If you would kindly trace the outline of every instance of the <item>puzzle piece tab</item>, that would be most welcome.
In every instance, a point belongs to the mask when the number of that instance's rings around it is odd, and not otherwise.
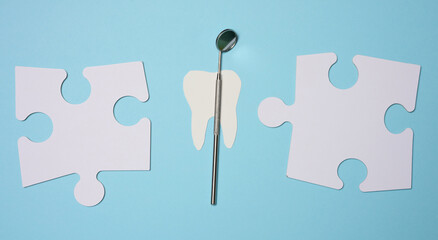
[[[386,111],[392,104],[401,104],[407,111],[412,112],[415,106],[420,69],[419,65],[410,64],[357,55],[352,59],[358,70],[358,82],[349,89],[343,90],[335,88],[329,81],[328,74],[330,67],[335,63],[337,59],[334,53],[297,56],[296,89],[296,96],[294,105],[287,106],[279,98],[268,98],[261,102],[258,111],[258,116],[262,123],[270,127],[277,127],[289,120],[293,125],[293,129],[287,171],[287,177],[337,189],[342,189],[343,185],[337,174],[338,165],[346,159],[353,158],[360,159],[367,167],[368,175],[360,187],[363,192],[411,188],[413,131],[409,128],[398,134],[393,134],[387,130],[384,121]]]
[[[80,174],[80,179],[75,188],[74,194],[78,202],[86,206],[92,206],[97,204],[104,198],[104,187],[97,179],[97,175],[100,171],[111,170],[150,170],[150,120],[144,117],[134,126],[123,126],[118,123],[113,114],[114,105],[121,97],[128,96],[136,97],[141,101],[145,101],[149,98],[144,70],[142,62],[132,62],[119,64],[84,68],[83,75],[89,80],[91,87],[91,92],[88,100],[79,105],[66,103],[61,94],[61,86],[67,75],[63,69],[55,69],[24,67],[16,67],[16,115],[19,120],[24,120],[31,114],[37,112],[45,113],[51,118],[53,125],[53,131],[48,140],[40,143],[31,142],[27,137],[21,137],[18,141],[18,146],[23,186],[25,187],[74,173]]]

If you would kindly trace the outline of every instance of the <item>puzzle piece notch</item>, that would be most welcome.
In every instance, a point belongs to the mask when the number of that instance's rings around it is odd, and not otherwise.
[[[127,127],[119,124],[114,117],[114,105],[121,97],[132,96],[142,101],[146,101],[148,97],[146,81],[142,62],[127,63],[85,68],[83,74],[90,81],[91,91],[89,98],[82,104],[76,105],[65,102],[61,94],[61,86],[67,75],[63,69],[54,69],[23,67],[16,67],[16,115],[19,120],[24,120],[29,115],[35,112],[42,112],[46,114],[52,119],[53,127],[52,135],[45,142],[35,143],[22,136],[18,141],[19,154],[23,185],[24,187],[74,173],[80,174],[81,179],[75,188],[75,196],[80,203],[89,206],[97,205],[104,197],[104,189],[95,177],[101,170],[150,170],[150,121],[146,118],[141,119],[136,125]]]
[[[399,134],[393,134],[388,131],[384,123],[384,117],[387,109],[394,104],[400,104],[410,111],[414,111],[416,98],[420,66],[357,55],[353,59],[359,73],[358,81],[352,88],[344,90],[335,88],[328,79],[328,72],[332,64],[336,63],[336,55],[331,53],[301,56],[297,57],[296,99],[292,106],[287,106],[279,98],[267,98],[259,106],[258,113],[260,120],[269,127],[276,127],[287,121],[291,122],[294,126],[292,135],[287,174],[288,177],[338,189],[342,188],[343,184],[337,174],[337,168],[342,161],[349,158],[356,158],[363,162],[368,170],[368,176],[360,186],[361,191],[375,191],[411,188],[412,156],[412,145],[413,133],[411,129],[407,129]]]
[[[197,150],[201,149],[204,143],[208,120],[214,116],[215,92],[216,81],[217,73],[213,73],[202,71],[190,71],[184,78],[183,86],[184,94],[191,109],[192,115],[191,125],[193,142]],[[221,125],[221,129],[223,134],[225,146],[230,149],[234,143],[237,131],[237,116],[236,109],[241,87],[241,81],[236,73],[230,70],[224,70],[221,72],[222,80]]]

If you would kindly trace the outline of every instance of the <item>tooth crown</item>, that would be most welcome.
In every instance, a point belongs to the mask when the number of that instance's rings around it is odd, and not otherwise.
[[[201,149],[204,143],[205,135],[208,122],[214,115],[215,93],[216,72],[194,71],[190,71],[184,78],[183,87],[185,96],[192,112],[192,120],[191,125],[193,142],[197,150]],[[225,146],[230,149],[234,142],[237,130],[237,118],[236,109],[241,87],[241,81],[236,73],[231,70],[224,70],[221,72],[222,86],[221,111],[221,127],[223,134]]]

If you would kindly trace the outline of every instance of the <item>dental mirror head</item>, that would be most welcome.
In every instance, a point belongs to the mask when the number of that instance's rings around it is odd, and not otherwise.
[[[238,38],[236,33],[233,30],[229,29],[225,29],[217,36],[216,41],[216,46],[220,52],[227,52],[233,48],[236,44]]]

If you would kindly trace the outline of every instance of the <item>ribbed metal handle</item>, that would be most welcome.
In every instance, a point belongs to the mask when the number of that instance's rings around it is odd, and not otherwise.
[[[216,80],[215,95],[214,121],[214,140],[213,155],[212,178],[211,200],[211,204],[214,205],[216,204],[216,196],[217,174],[217,170],[219,147],[220,124],[221,108],[221,93],[222,89],[221,72],[221,58],[222,52],[219,52],[219,58],[218,71]]]

